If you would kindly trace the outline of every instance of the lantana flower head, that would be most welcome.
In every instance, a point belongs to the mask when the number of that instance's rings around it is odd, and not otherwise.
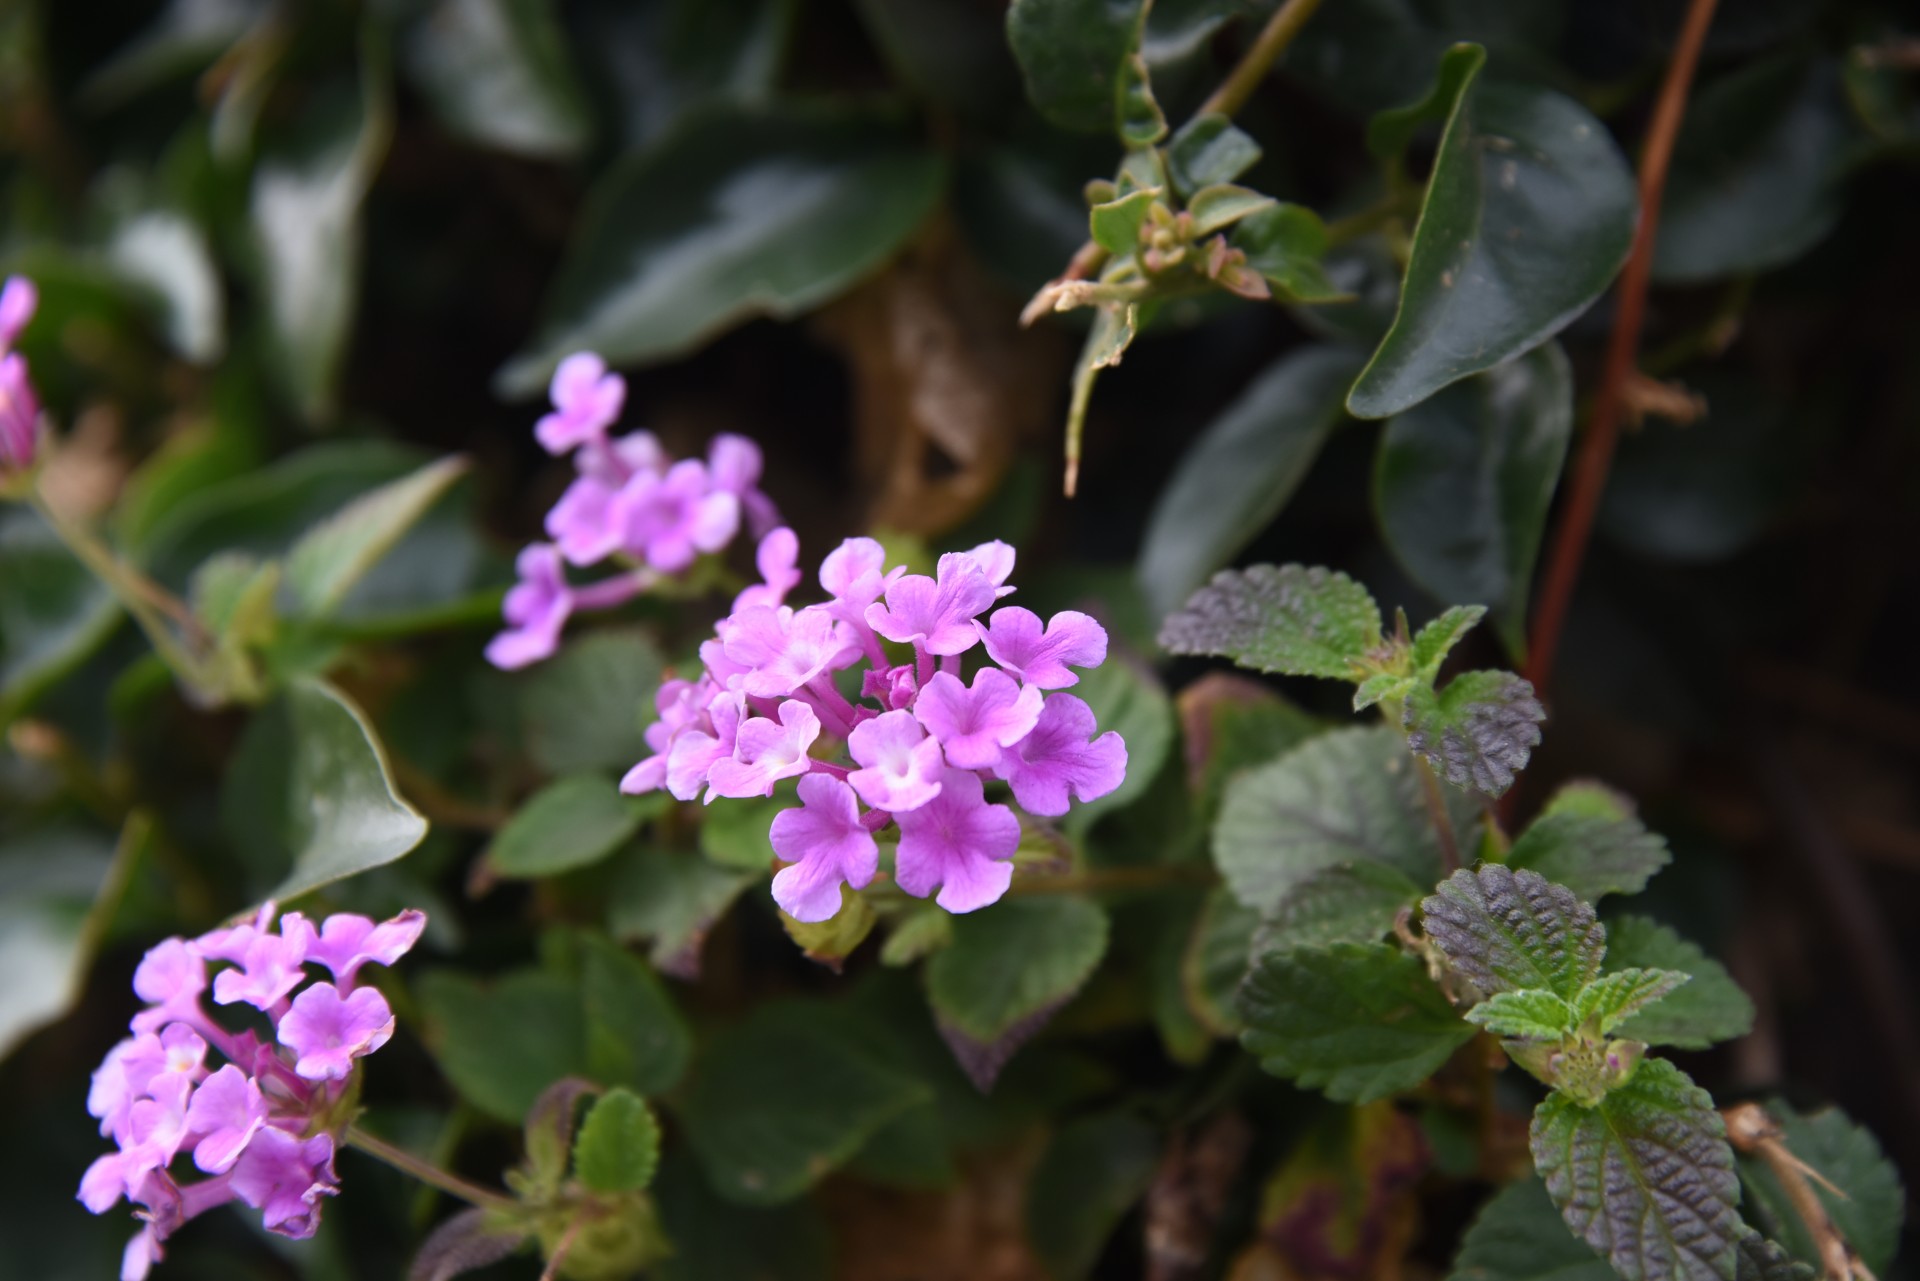
[[[23,471],[33,463],[38,441],[40,406],[24,356],[12,348],[38,308],[38,292],[31,280],[16,275],[0,286],[0,473]]]
[[[573,613],[617,607],[665,578],[687,572],[700,556],[725,550],[745,525],[760,539],[780,524],[778,510],[758,486],[764,462],[758,446],[744,437],[723,434],[713,439],[706,459],[671,459],[649,431],[610,435],[625,406],[626,382],[595,353],[581,352],[562,360],[549,387],[553,408],[535,426],[536,439],[550,454],[571,455],[577,475],[544,519],[548,541],[528,546],[517,559],[518,584],[508,592],[502,610],[507,626],[486,648],[487,659],[500,668],[519,668],[552,656]],[[588,568],[612,563],[614,572],[582,586],[568,583],[568,567]]]
[[[1089,705],[1058,690],[1107,657],[1107,634],[1092,617],[1068,610],[1044,622],[1024,608],[995,606],[1009,592],[1016,551],[1002,541],[943,556],[931,577],[888,566],[885,550],[873,539],[849,539],[825,558],[818,575],[827,600],[797,607],[784,603],[796,580],[797,543],[788,529],[765,535],[758,558],[765,584],[742,593],[702,650],[703,669],[696,679],[667,681],[657,699],[659,718],[645,733],[653,754],[633,767],[621,784],[630,794],[664,787],[681,800],[771,795],[782,780],[797,776],[800,806],[776,814],[769,837],[785,867],[773,878],[773,895],[783,910],[802,923],[827,920],[841,908],[841,885],[862,889],[880,872],[880,834],[898,828],[892,878],[899,888],[959,914],[987,906],[1007,892],[1023,825],[1013,807],[986,794],[1003,783],[1027,813],[1052,817],[1115,790],[1124,777],[1127,755],[1119,733],[1099,731]]]
[[[322,1199],[338,1193],[333,1158],[339,1134],[350,1119],[357,1062],[387,1042],[395,1019],[380,991],[356,982],[365,964],[391,965],[414,945],[426,924],[424,914],[410,909],[383,923],[349,913],[330,916],[317,927],[297,912],[278,918],[270,902],[251,919],[192,939],[169,938],[150,950],[135,973],[135,991],[149,1005],[131,1020],[132,1036],[113,1047],[93,1075],[87,1107],[117,1148],[94,1162],[82,1177],[78,1197],[94,1214],[104,1213],[124,1197],[144,1223],[123,1254],[122,1281],[141,1281],[163,1254],[164,1241],[186,1221],[216,1206],[236,1200],[260,1212],[266,1229],[291,1238],[309,1238],[317,1228]],[[207,999],[217,1004],[251,1006],[266,1017],[271,1040],[251,1030],[231,1031],[208,1010]],[[186,1160],[209,1177],[185,1182],[175,1178],[175,1167]],[[311,966],[325,967],[334,981],[312,981]]]

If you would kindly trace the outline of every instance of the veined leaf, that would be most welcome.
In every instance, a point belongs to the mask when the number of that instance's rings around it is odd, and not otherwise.
[[[1869,1270],[1883,1275],[1893,1263],[1906,1206],[1899,1175],[1871,1133],[1833,1107],[1802,1115],[1780,1101],[1768,1104],[1767,1112],[1780,1127],[1788,1150],[1820,1176],[1810,1182],[1829,1216]],[[1740,1179],[1747,1192],[1753,1222],[1784,1245],[1796,1258],[1817,1264],[1820,1259],[1816,1244],[1773,1173],[1758,1159],[1742,1155],[1739,1162]]]
[[[954,918],[952,943],[929,960],[927,971],[928,997],[937,1015],[979,1042],[993,1043],[1026,1017],[1061,1004],[1084,983],[1107,950],[1108,918],[1097,904],[1067,895],[1008,899],[989,910]]]
[[[1617,1274],[1579,1239],[1570,1233],[1539,1178],[1527,1177],[1508,1185],[1487,1202],[1466,1232],[1449,1281],[1616,1281]]]
[[[1263,921],[1254,938],[1254,953],[1305,946],[1324,946],[1337,942],[1376,942],[1390,930],[1399,911],[1418,902],[1422,888],[1399,869],[1379,862],[1359,861],[1324,868],[1293,885]]]
[[[1601,1035],[1611,1034],[1623,1021],[1660,1000],[1689,981],[1690,975],[1672,970],[1629,968],[1605,974],[1588,984],[1572,1001],[1573,1024],[1584,1025],[1592,1021]]]
[[[659,1127],[644,1100],[624,1088],[616,1088],[597,1099],[582,1122],[573,1155],[575,1171],[583,1184],[596,1193],[613,1194],[636,1191],[649,1185],[658,1166],[660,1142]]]
[[[1501,991],[1467,1011],[1464,1016],[1470,1022],[1504,1038],[1541,1041],[1557,1041],[1579,1023],[1570,1004],[1552,992],[1534,989]]]
[[[1606,947],[1606,933],[1591,908],[1565,889],[1534,873],[1490,863],[1474,870],[1462,869],[1446,879],[1422,904],[1426,934],[1443,952],[1454,969],[1488,996],[1509,990],[1544,989],[1569,1000],[1598,975]]]
[[[1504,861],[1511,867],[1529,869],[1574,891],[1582,899],[1593,903],[1609,893],[1634,894],[1643,889],[1650,878],[1671,860],[1665,838],[1647,830],[1637,819],[1625,813],[1613,818],[1569,810],[1555,811],[1552,805],[1517,838]]]
[[[1617,1029],[1619,1035],[1653,1045],[1669,1045],[1696,1050],[1747,1034],[1755,1017],[1752,1003],[1719,962],[1667,927],[1644,917],[1630,916],[1614,920],[1609,927],[1605,971],[1612,972],[1638,967],[1679,971],[1692,976],[1690,981],[1652,1006],[1635,1013]]]
[[[1350,680],[1355,665],[1382,642],[1379,609],[1365,588],[1339,572],[1290,564],[1221,571],[1162,626],[1159,641],[1171,653],[1221,655],[1259,671]]]
[[[1457,788],[1472,788],[1494,798],[1505,792],[1540,740],[1539,726],[1546,716],[1528,681],[1507,671],[1478,671],[1461,674],[1437,692],[1427,685],[1417,685],[1406,698],[1402,717],[1409,747],[1427,760],[1441,777]]]
[[[1409,664],[1416,675],[1430,683],[1434,680],[1446,658],[1458,643],[1486,614],[1486,608],[1478,605],[1451,606],[1440,615],[1423,626],[1412,638]]]

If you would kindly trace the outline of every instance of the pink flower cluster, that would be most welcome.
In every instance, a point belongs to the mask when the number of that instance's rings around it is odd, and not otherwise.
[[[1003,780],[1028,814],[1051,817],[1114,790],[1125,776],[1126,748],[1116,731],[1099,734],[1088,703],[1062,691],[1107,657],[1107,634],[1091,616],[1066,610],[1046,621],[1015,605],[987,611],[1006,595],[1016,551],[1000,541],[941,557],[934,577],[887,568],[885,550],[871,538],[850,538],[824,560],[818,578],[829,600],[795,609],[783,601],[796,582],[797,539],[779,528],[763,538],[758,555],[763,582],[745,590],[701,650],[704,670],[697,680],[669,680],[658,693],[659,718],[645,734],[655,754],[632,768],[621,785],[629,793],[665,787],[678,799],[770,796],[781,779],[798,778],[799,805],[775,816],[770,839],[784,866],[772,881],[775,899],[793,918],[811,923],[831,918],[841,906],[841,884],[864,888],[878,872],[877,832],[898,825],[894,880],[901,889],[960,914],[991,904],[1007,890],[1021,827],[1011,807],[986,801],[986,782]],[[835,674],[858,668],[858,700],[845,696]],[[988,660],[966,678],[964,657],[978,645]]]
[[[351,913],[328,916],[317,929],[299,913],[287,913],[273,930],[275,907],[269,902],[253,920],[188,940],[170,938],[149,951],[134,974],[134,989],[149,1006],[131,1020],[132,1036],[116,1045],[93,1075],[87,1106],[118,1149],[94,1161],[81,1180],[78,1198],[97,1215],[125,1197],[145,1224],[125,1250],[121,1281],[139,1281],[162,1256],[162,1243],[189,1218],[235,1199],[261,1212],[265,1228],[292,1239],[310,1237],[317,1227],[321,1198],[337,1193],[333,1161],[337,1133],[350,1119],[355,1060],[380,1048],[392,1035],[395,1019],[380,991],[355,984],[363,964],[391,965],[414,945],[426,923],[423,913],[410,909],[381,924]],[[215,961],[229,964],[212,975],[211,997],[219,1005],[245,1003],[267,1014],[273,1040],[217,1024],[202,1002]],[[169,1168],[183,1152],[210,1178],[177,1183]],[[305,985],[308,965],[323,966],[333,979]],[[210,1048],[226,1061],[214,1069],[206,1063]]]
[[[25,277],[10,277],[0,289],[0,472],[21,471],[32,464],[36,450],[40,407],[24,356],[11,348],[36,311],[39,298],[34,284]]]
[[[758,536],[778,524],[778,512],[758,486],[763,464],[759,447],[742,436],[724,434],[713,439],[707,459],[670,460],[653,434],[640,430],[614,439],[607,434],[625,406],[626,385],[596,354],[578,353],[560,363],[550,386],[553,409],[535,424],[536,439],[555,456],[572,451],[578,475],[545,518],[550,542],[528,545],[517,559],[518,584],[507,593],[502,611],[509,626],[489,643],[486,657],[499,668],[519,668],[551,656],[568,617],[576,610],[615,608],[660,579],[689,569],[700,554],[721,551],[735,538],[744,517]],[[564,568],[594,566],[610,559],[622,563],[622,571],[586,586],[569,586]]]

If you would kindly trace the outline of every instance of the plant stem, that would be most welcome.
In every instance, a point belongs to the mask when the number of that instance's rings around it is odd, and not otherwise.
[[[1635,363],[1642,326],[1664,187],[1688,92],[1717,0],[1691,0],[1649,125],[1638,176],[1640,215],[1630,253],[1622,272],[1616,318],[1593,406],[1575,465],[1567,502],[1557,527],[1532,628],[1526,676],[1544,694],[1619,434],[1624,390]]]
[[[1413,754],[1411,758],[1420,783],[1426,806],[1442,851],[1444,873],[1449,875],[1463,866],[1460,852],[1440,782],[1425,759]]]
[[[1833,1221],[1811,1183],[1816,1179],[1832,1189],[1833,1185],[1789,1150],[1780,1127],[1757,1103],[1743,1103],[1722,1110],[1730,1144],[1739,1151],[1758,1157],[1776,1177],[1794,1210],[1814,1240],[1822,1268],[1822,1281],[1875,1281],[1872,1274]]]
[[[1222,83],[1202,105],[1196,114],[1235,115],[1251,96],[1274,63],[1295,38],[1307,20],[1319,6],[1320,0],[1287,0],[1269,20],[1252,45]]]
[[[463,1179],[376,1137],[356,1126],[349,1126],[344,1135],[347,1144],[420,1181],[479,1208],[506,1208],[515,1204],[510,1198]]]

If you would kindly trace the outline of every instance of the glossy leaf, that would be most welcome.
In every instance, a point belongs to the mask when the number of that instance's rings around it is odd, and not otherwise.
[[[1567,1229],[1540,1179],[1528,1177],[1507,1185],[1485,1204],[1463,1238],[1449,1281],[1615,1281],[1616,1273]]]
[[[1425,758],[1438,775],[1457,788],[1470,788],[1493,798],[1504,793],[1540,741],[1540,724],[1546,716],[1528,681],[1507,671],[1477,671],[1460,674],[1438,691],[1419,684],[1407,697],[1402,718],[1409,748]]]
[[[1906,1203],[1900,1176],[1872,1134],[1834,1107],[1802,1115],[1780,1101],[1767,1105],[1768,1114],[1781,1129],[1783,1141],[1791,1154],[1819,1176],[1809,1181],[1830,1218],[1870,1271],[1881,1276],[1892,1266],[1900,1238]],[[1741,1156],[1738,1168],[1752,1221],[1804,1262],[1820,1263],[1816,1245],[1774,1174],[1757,1157]]]
[[[647,634],[638,630],[600,629],[569,642],[559,654],[516,679],[527,750],[536,763],[555,775],[590,770],[623,772],[651,752],[644,740],[644,726],[655,718],[653,702],[665,662]]]
[[[226,327],[222,280],[206,235],[193,220],[174,208],[156,207],[135,211],[116,224],[106,246],[106,257],[118,275],[153,298],[161,330],[170,346],[187,360],[204,365],[220,357],[226,345]]]
[[[1328,236],[1324,222],[1312,210],[1297,204],[1278,203],[1251,210],[1235,225],[1229,239],[1232,246],[1246,255],[1248,268],[1264,278],[1282,301],[1300,304],[1324,304],[1344,301],[1352,297],[1348,289],[1335,282],[1327,273]]]
[[[1147,6],[1142,0],[1014,0],[1007,10],[1007,37],[1020,66],[1029,100],[1054,126],[1089,132],[1106,132],[1114,129],[1119,83],[1124,62],[1137,49]]]
[[[1573,385],[1567,359],[1557,343],[1548,343],[1523,357],[1447,387],[1389,420],[1375,456],[1374,491],[1376,511],[1388,548],[1419,584],[1447,604],[1487,605],[1510,652],[1524,652],[1528,597],[1533,569],[1572,433]]]
[[[533,340],[495,378],[502,392],[523,397],[544,387],[553,368],[567,353],[590,348],[617,365],[681,355],[749,316],[792,317],[832,298],[890,256],[928,215],[943,186],[943,164],[887,117],[870,113],[788,105],[777,110],[733,108],[704,113],[642,152],[614,166],[600,181],[557,276]]]
[[[1618,1029],[1619,1035],[1653,1045],[1668,1045],[1697,1050],[1747,1034],[1755,1017],[1753,1004],[1720,963],[1667,927],[1644,917],[1628,916],[1610,923],[1605,969],[1608,973],[1635,967],[1675,970],[1690,975],[1690,981],[1655,1005],[1632,1016]]]
[[[953,943],[934,955],[927,965],[928,997],[938,1017],[980,1042],[993,1043],[1026,1017],[1058,1006],[1080,988],[1107,951],[1108,919],[1101,907],[1081,898],[1050,895],[1007,899],[989,909],[953,918]]]
[[[1221,571],[1161,627],[1160,642],[1171,653],[1219,655],[1256,670],[1349,680],[1356,664],[1381,643],[1380,612],[1366,589],[1342,573],[1290,564]]]
[[[146,819],[132,819],[117,849],[103,837],[79,828],[46,829],[0,842],[0,966],[9,979],[0,989],[0,1061],[37,1029],[65,1015],[82,992],[93,952],[108,926],[149,827]]]
[[[1419,1085],[1476,1032],[1458,1016],[1416,958],[1388,944],[1336,944],[1330,947],[1270,953],[1259,960],[1241,989],[1237,1003],[1247,1026],[1241,1039],[1268,1072],[1323,1091],[1340,1102],[1367,1102]]]
[[[659,1163],[660,1130],[645,1101],[626,1089],[614,1089],[601,1096],[591,1107],[581,1125],[573,1156],[576,1174],[587,1188],[601,1194],[616,1194],[640,1190],[650,1184]]]
[[[1530,869],[1559,884],[1565,885],[1584,901],[1597,902],[1608,893],[1635,894],[1672,859],[1665,840],[1629,815],[1613,818],[1548,809],[1526,829],[1514,843],[1504,860],[1510,867]]]
[[[1575,102],[1547,89],[1485,83],[1468,75],[1452,108],[1425,195],[1395,321],[1349,395],[1349,411],[1362,418],[1382,418],[1405,410],[1449,384],[1527,352],[1563,329],[1607,288],[1628,252],[1634,228],[1635,196],[1631,172],[1603,125]],[[1446,56],[1456,64],[1479,60],[1477,47],[1458,46]]]
[[[10,720],[45,689],[79,664],[107,638],[120,616],[120,609],[109,590],[72,555],[37,514],[23,506],[0,510],[0,598],[0,725]]]
[[[1489,863],[1474,870],[1462,869],[1450,875],[1422,905],[1426,934],[1442,950],[1453,969],[1488,996],[1505,990],[1542,989],[1569,1000],[1598,975],[1606,947],[1606,933],[1587,904],[1536,874]]]
[[[580,774],[563,777],[528,799],[500,830],[486,852],[490,868],[506,877],[545,877],[589,865],[607,857],[638,829],[642,816],[631,801],[620,795],[612,781],[599,774]]]
[[[569,158],[582,152],[589,138],[590,123],[552,0],[438,0],[415,29],[407,48],[409,67],[442,121],[456,134],[505,151],[541,158]]]
[[[1208,235],[1251,215],[1275,208],[1277,201],[1258,192],[1231,184],[1217,184],[1196,191],[1187,203],[1187,212],[1192,216],[1195,235]]]
[[[455,456],[432,463],[411,474],[366,493],[307,531],[291,548],[284,577],[298,613],[321,617],[335,609],[353,586],[409,531],[468,468],[467,459]]]
[[[1262,153],[1258,144],[1247,134],[1233,125],[1228,117],[1214,112],[1195,116],[1173,134],[1166,147],[1167,167],[1175,189],[1184,198],[1207,186],[1233,182],[1259,161]]]
[[[1122,143],[1129,148],[1151,147],[1161,141],[1166,135],[1168,128],[1166,118],[1153,94],[1147,64],[1139,54],[1132,54],[1122,62],[1117,95],[1116,130]]]
[[[1091,1273],[1105,1243],[1128,1210],[1147,1192],[1160,1159],[1160,1140],[1153,1127],[1135,1116],[1118,1113],[1081,1118],[1064,1125],[1053,1137],[1033,1173],[1027,1189],[1025,1214],[1028,1236],[1050,1276],[1061,1281],[1078,1281]]]
[[[1733,1155],[1711,1097],[1665,1059],[1650,1059],[1594,1107],[1584,1107],[1556,1092],[1538,1107],[1532,1124],[1531,1143],[1535,1164],[1568,1226],[1629,1281],[1734,1281],[1738,1241],[1745,1231],[1736,1207],[1739,1193]]]

